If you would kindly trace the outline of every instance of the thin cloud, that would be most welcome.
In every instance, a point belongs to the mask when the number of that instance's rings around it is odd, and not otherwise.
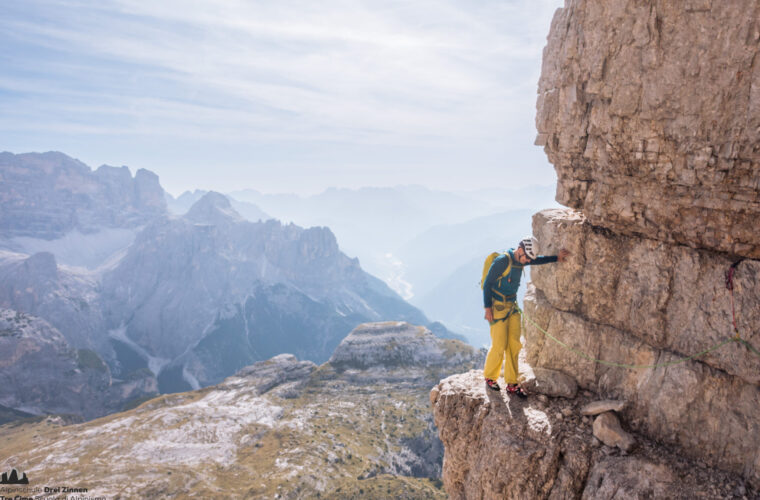
[[[462,1],[377,2],[365,0],[251,2],[230,0],[211,2],[113,0],[101,2],[33,0],[7,3],[8,14],[0,17],[0,59],[9,72],[0,76],[1,108],[0,130],[38,129],[57,133],[71,124],[81,130],[123,134],[155,134],[166,137],[223,141],[328,141],[348,143],[432,146],[437,142],[486,143],[523,133],[532,125],[540,58],[551,15],[561,1],[486,2]]]

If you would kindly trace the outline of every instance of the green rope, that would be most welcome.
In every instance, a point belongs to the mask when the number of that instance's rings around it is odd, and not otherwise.
[[[747,341],[743,339],[736,337],[735,340],[740,343],[745,345],[750,351],[759,356],[760,356],[760,351],[759,351]]]
[[[644,365],[628,364],[611,362],[595,358],[577,349],[566,344],[553,336],[536,323],[520,309],[518,308],[519,312],[542,333],[549,338],[566,349],[590,361],[603,365],[622,368],[637,369],[652,369],[656,368],[674,366],[699,357],[718,349],[727,344],[735,341],[743,344],[760,357],[760,352],[752,346],[746,341],[738,337],[734,337],[728,338],[711,347],[691,356],[670,362],[648,365]]]

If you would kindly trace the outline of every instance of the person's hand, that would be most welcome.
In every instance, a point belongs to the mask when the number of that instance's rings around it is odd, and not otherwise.
[[[486,308],[485,309],[485,318],[489,323],[493,322],[493,315],[492,308],[488,307]]]
[[[560,262],[564,262],[571,254],[569,251],[564,248],[562,248],[559,253],[558,256],[558,261]]]

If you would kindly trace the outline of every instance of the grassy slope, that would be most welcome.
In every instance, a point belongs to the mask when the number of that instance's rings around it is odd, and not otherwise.
[[[129,460],[135,445],[155,438],[151,431],[168,432],[184,424],[181,420],[162,425],[158,418],[160,410],[200,401],[215,388],[157,397],[132,410],[73,426],[61,426],[49,421],[0,426],[1,466],[8,470],[12,465],[28,473],[32,485],[66,484],[87,487],[93,493],[121,494],[125,497],[140,496],[212,497],[222,494],[236,497],[297,498],[303,497],[344,498],[446,498],[439,480],[389,474],[394,459],[401,450],[401,439],[419,436],[428,430],[430,415],[427,389],[403,384],[354,385],[326,364],[315,371],[300,389],[275,388],[264,396],[271,404],[282,408],[281,416],[272,427],[253,423],[234,435],[234,459],[224,463],[211,460],[188,464],[164,459]],[[150,426],[127,424],[129,416],[144,424],[155,418]],[[115,427],[110,434],[102,434],[109,425]],[[88,437],[88,431],[102,433]]]

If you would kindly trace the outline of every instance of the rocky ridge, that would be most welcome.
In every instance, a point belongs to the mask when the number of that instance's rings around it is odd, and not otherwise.
[[[4,152],[0,155],[0,232],[3,238],[26,237],[53,239],[61,237],[74,229],[84,233],[96,232],[104,228],[130,228],[143,225],[158,217],[166,214],[166,202],[157,175],[145,169],[139,169],[133,178],[127,167],[112,167],[104,165],[93,171],[86,165],[59,152],[15,154]]]
[[[0,249],[0,306],[42,318],[58,330],[73,349],[88,349],[105,361],[115,381],[141,380],[165,393],[189,390],[215,384],[247,365],[286,352],[320,363],[327,360],[337,345],[358,323],[391,319],[427,324],[424,314],[401,299],[381,281],[363,271],[358,262],[342,253],[332,232],[327,227],[304,228],[276,221],[250,222],[239,215],[226,197],[214,192],[204,194],[181,218],[159,214],[139,221],[143,226],[127,228],[118,238],[132,236],[127,247],[104,264],[87,269],[62,264],[51,251],[38,251],[31,255]],[[47,175],[58,178],[78,171],[76,179],[85,182],[89,168],[63,155],[10,155],[11,160],[31,162],[28,175]],[[28,193],[14,183],[20,180],[6,176],[9,188],[31,204]],[[24,240],[29,248],[37,244],[55,231]],[[452,335],[441,324],[428,325],[438,336]],[[99,413],[86,410],[87,417],[103,415],[106,407],[92,400]],[[80,208],[98,205],[79,196]],[[11,408],[25,403],[8,399],[4,402]],[[60,189],[47,186],[53,199]],[[103,239],[113,234],[101,226]],[[112,210],[129,210],[116,203]],[[63,240],[52,240],[53,248]],[[44,404],[36,409],[44,414]]]
[[[227,198],[214,192],[205,194],[182,218],[169,218],[151,224],[144,229],[119,263],[102,276],[104,308],[112,325],[122,325],[119,334],[143,349],[150,357],[166,361],[158,378],[162,392],[181,391],[216,383],[247,364],[285,352],[318,362],[324,362],[344,337],[359,323],[388,319],[403,320],[423,324],[428,322],[421,312],[404,301],[382,282],[363,271],[356,259],[350,259],[341,252],[334,236],[328,228],[318,227],[306,229],[272,220],[254,223],[246,221],[235,212]]]
[[[471,368],[481,361],[480,353],[462,342],[437,338],[424,328],[396,322],[358,326],[336,350],[344,366],[338,369],[330,361],[319,366],[286,353],[244,368],[219,384],[196,391],[159,396],[134,409],[82,424],[63,426],[52,417],[37,423],[2,426],[4,456],[0,461],[3,471],[14,467],[27,472],[33,485],[62,484],[88,488],[88,495],[153,498],[178,496],[276,498],[355,498],[359,497],[446,498],[440,482],[442,451],[427,405],[429,386],[446,374]],[[431,365],[421,358],[410,364],[386,363],[388,356],[366,342],[372,338],[388,343],[390,351],[402,353],[413,345],[437,353]],[[360,360],[368,369],[348,368],[351,359]]]
[[[109,350],[108,340],[103,334],[107,329],[107,322],[104,316],[97,277],[83,271],[59,265],[54,255],[48,252],[39,252],[30,256],[22,254],[0,250],[0,306],[16,310],[45,319],[63,334],[69,344],[76,348],[85,348],[97,351],[105,355]]]

